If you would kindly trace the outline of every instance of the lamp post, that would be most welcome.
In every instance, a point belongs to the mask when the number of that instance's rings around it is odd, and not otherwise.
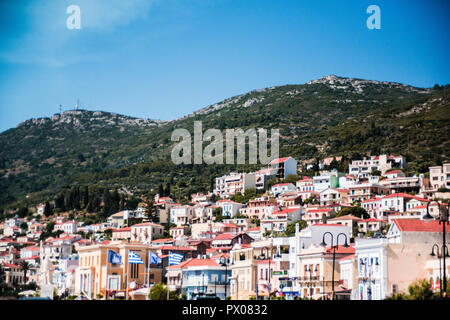
[[[221,266],[225,267],[225,300],[227,296],[227,291],[228,275],[228,265],[227,260],[229,260],[225,257],[223,257],[222,260]]]
[[[441,210],[441,204],[437,201],[430,201],[427,205],[427,213],[423,216],[423,220],[430,221],[434,218],[429,214],[429,207],[432,202],[436,202],[438,206],[438,217],[435,219],[439,220],[439,224],[442,225],[442,234],[443,232],[442,241],[441,251],[442,261],[442,267],[443,273],[442,278],[443,283],[441,293],[446,298],[447,288],[446,265],[446,258],[448,254],[446,243],[446,223],[448,226],[449,222],[450,205],[447,205],[447,211],[446,213]],[[433,245],[432,254],[434,250],[434,246]]]
[[[432,248],[431,256],[437,256],[439,260],[439,269],[440,289],[440,296],[442,299],[443,295],[443,282],[445,283],[442,276],[441,261],[442,258],[445,262],[446,257],[450,257],[448,253],[448,248],[446,245],[440,249],[438,244],[434,244]],[[436,253],[435,255],[434,250],[436,247]]]
[[[330,232],[325,232],[323,235],[323,239],[321,245],[321,246],[326,247],[325,237],[328,233],[329,234],[331,239],[331,248],[333,249],[333,253],[332,282],[332,300],[336,299],[335,298],[334,282],[335,264],[335,256],[336,250],[338,247],[339,240],[339,236],[344,236],[345,240],[345,244],[342,246],[346,248],[349,247],[347,240],[348,240],[347,235],[343,233],[339,233],[336,238],[336,245],[332,244],[334,243],[334,237],[332,233]]]

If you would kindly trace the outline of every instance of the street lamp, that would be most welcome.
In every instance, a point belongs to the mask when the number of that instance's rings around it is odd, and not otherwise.
[[[446,257],[448,254],[446,244],[446,230],[445,226],[449,224],[450,205],[447,205],[447,213],[443,212],[444,210],[441,211],[441,204],[437,201],[430,201],[427,205],[427,213],[423,216],[423,220],[428,221],[432,221],[430,220],[434,218],[429,214],[429,207],[432,202],[436,202],[438,205],[438,215],[437,219],[439,220],[439,224],[442,224],[442,232],[443,234],[441,250],[442,261],[443,267],[442,265],[443,273],[442,277],[443,281],[443,295],[445,298],[447,290],[446,263]],[[432,254],[434,250],[434,246],[433,245]]]
[[[448,248],[446,245],[442,248],[445,248],[445,250],[440,249],[438,244],[434,244],[432,248],[432,252],[431,252],[430,256],[437,256],[439,260],[439,269],[440,289],[440,297],[443,297],[443,286],[442,281],[443,283],[441,264],[441,259],[445,260],[448,256],[449,258],[450,256],[448,253]],[[434,252],[434,249],[436,248],[436,255]]]
[[[339,233],[336,238],[336,245],[333,245],[334,239],[334,235],[330,232],[325,232],[323,235],[323,239],[321,245],[321,246],[326,247],[325,237],[328,233],[329,234],[331,238],[331,247],[333,250],[333,258],[332,277],[332,300],[334,300],[335,296],[334,287],[334,283],[335,263],[335,256],[336,250],[338,247],[339,240],[339,236],[344,236],[345,240],[345,244],[342,246],[346,248],[349,247],[347,235],[343,233]]]
[[[225,300],[227,296],[227,291],[228,275],[228,262],[226,257],[222,257],[224,258],[221,258],[221,266],[225,267]]]

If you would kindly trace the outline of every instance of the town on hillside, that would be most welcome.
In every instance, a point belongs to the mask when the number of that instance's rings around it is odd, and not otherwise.
[[[139,203],[132,209],[117,210],[100,221],[81,219],[72,211],[53,213],[50,207],[58,204],[46,202],[32,209],[25,217],[16,214],[3,219],[0,225],[0,297],[13,299],[140,300],[189,300],[210,299],[233,300],[296,300],[300,299],[331,300],[371,300],[400,299],[415,294],[445,297],[450,291],[448,280],[450,260],[444,248],[450,233],[448,223],[450,191],[450,163],[431,167],[425,175],[407,176],[402,169],[407,165],[405,156],[381,154],[351,161],[346,172],[326,168],[339,157],[323,158],[315,175],[305,175],[297,160],[290,156],[272,160],[266,167],[254,172],[233,172],[215,179],[213,189],[208,192],[192,194],[189,204],[176,199],[164,188],[149,201]],[[107,205],[104,197],[101,205]]]

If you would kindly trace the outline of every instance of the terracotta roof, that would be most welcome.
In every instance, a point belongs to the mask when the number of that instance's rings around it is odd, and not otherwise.
[[[246,230],[247,232],[256,231],[260,231],[260,227],[256,227],[254,228],[250,228]]]
[[[162,242],[160,243],[167,242],[172,242],[175,240],[172,238],[164,238],[162,239],[157,239],[150,242],[154,243],[158,243]]]
[[[281,210],[274,211],[273,214],[287,214],[292,213],[296,211],[300,210],[300,208],[285,208]]]
[[[361,203],[365,203],[378,201],[382,199],[380,198],[371,198],[373,199],[369,199],[361,201]]]
[[[421,201],[429,202],[430,200],[422,198],[408,194],[404,193],[394,193],[383,197],[384,200],[384,198],[401,197],[415,199]]]
[[[188,260],[183,263],[182,268],[197,267],[205,266],[220,267],[220,265],[213,259],[202,259],[194,258]]]
[[[328,221],[343,220],[355,220],[357,221],[362,220],[362,219],[349,214],[347,215],[346,215],[338,217],[333,218],[328,220]]]
[[[38,255],[34,255],[34,256],[26,258],[22,258],[22,260],[32,260],[40,258],[40,256]]]
[[[162,225],[150,222],[146,222],[144,223],[136,224],[130,227],[135,227],[148,226],[152,226],[163,227]]]
[[[3,262],[2,265],[8,268],[12,268],[21,269],[21,266],[7,263]]]
[[[368,218],[370,219],[365,219],[359,222],[385,222],[385,221],[373,218]]]
[[[222,233],[218,235],[212,240],[228,240],[233,239],[238,236],[240,235],[237,233]]]
[[[318,223],[311,225],[314,226],[333,226],[346,227],[346,226],[339,224],[327,224]]]
[[[41,249],[39,248],[41,247],[37,246],[32,245],[32,246],[25,247],[20,250],[30,250],[37,251]]]
[[[172,246],[162,246],[157,249],[161,250],[165,250],[182,251],[194,251],[197,249],[192,247],[173,246]]]
[[[283,157],[285,158],[280,158],[272,160],[270,163],[271,164],[283,163],[290,158],[292,157]]]
[[[346,256],[342,258],[338,259],[338,261],[348,260],[354,258],[355,256],[355,254],[351,254],[351,255]]]
[[[312,213],[325,212],[329,212],[333,210],[331,209],[310,209],[308,210],[307,208],[307,213]]]
[[[125,228],[121,228],[113,230],[113,232],[120,232],[127,231],[131,231],[131,227],[123,227]]]
[[[407,232],[442,232],[442,226],[438,220],[433,220],[428,222],[420,219],[392,219],[393,221],[400,231]],[[450,232],[447,228],[446,233],[450,233]]]
[[[292,183],[278,183],[280,184],[276,184],[272,186],[272,188],[275,187],[280,186],[293,185]]]
[[[350,246],[346,248],[346,247],[339,245],[336,250],[336,253],[339,253],[346,254],[344,253],[353,254],[355,253],[355,250],[354,246]],[[330,247],[326,249],[327,254],[328,253],[333,253],[333,251],[332,247]]]

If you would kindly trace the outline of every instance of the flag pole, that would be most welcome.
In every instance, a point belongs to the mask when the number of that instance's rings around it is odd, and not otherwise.
[[[127,250],[128,252],[126,253],[128,253],[126,257],[126,296],[125,298],[127,301],[128,297],[128,267],[129,263],[128,262],[129,250]]]
[[[109,258],[109,248],[107,252],[106,270],[106,281],[105,296],[105,300],[108,300],[108,283],[109,285],[108,280],[109,282],[108,277],[108,269],[109,265],[108,267],[109,261],[108,262]]]

